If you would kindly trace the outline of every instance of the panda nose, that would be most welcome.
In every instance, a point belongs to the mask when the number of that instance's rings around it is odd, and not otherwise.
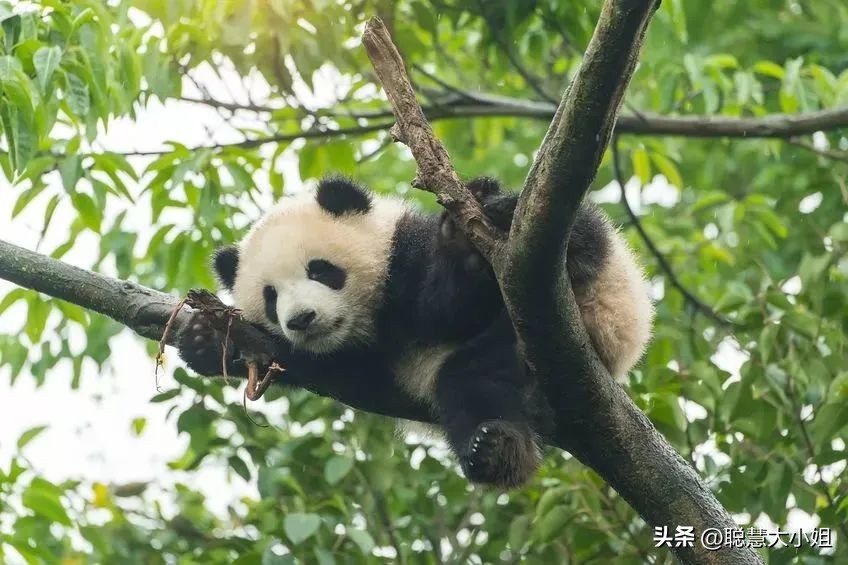
[[[288,319],[286,324],[289,329],[297,331],[302,331],[307,329],[316,317],[316,312],[313,310],[305,310]]]

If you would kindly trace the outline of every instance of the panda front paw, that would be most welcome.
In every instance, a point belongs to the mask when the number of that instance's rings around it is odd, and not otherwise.
[[[193,371],[199,374],[207,376],[219,376],[223,374],[223,363],[225,334],[217,330],[207,316],[199,312],[194,314],[187,325],[179,335],[178,346],[180,356]],[[235,348],[230,340],[227,348],[229,369],[234,358]]]
[[[465,269],[471,272],[481,270],[486,264],[483,258],[472,244],[451,214],[446,211],[441,216],[438,239],[438,244],[441,250],[446,253],[461,260]]]
[[[466,476],[471,482],[491,485],[504,489],[518,488],[528,482],[535,474],[541,462],[541,454],[530,429],[517,423],[497,420],[491,420],[479,425],[469,441],[466,452],[461,458],[461,465]]]

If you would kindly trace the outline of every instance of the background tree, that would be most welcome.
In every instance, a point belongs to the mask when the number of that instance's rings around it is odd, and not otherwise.
[[[81,235],[97,234],[96,269],[179,295],[192,286],[212,286],[205,259],[217,241],[233,241],[273,198],[333,169],[351,174],[380,191],[407,193],[416,166],[404,148],[390,143],[386,131],[393,121],[358,40],[364,20],[377,12],[388,22],[414,77],[428,114],[461,175],[492,174],[519,188],[563,88],[574,75],[599,14],[595,3],[515,2],[505,8],[486,2],[130,2],[109,6],[94,2],[1,4],[0,115],[6,151],[1,163],[16,199],[11,214],[43,212],[42,237],[62,212],[74,215],[65,243],[46,251],[58,258],[72,251]],[[618,168],[608,154],[595,185],[646,261],[659,300],[656,338],[630,385],[631,396],[679,451],[691,459],[727,508],[744,524],[767,520],[782,526],[793,508],[812,514],[844,540],[848,513],[845,478],[848,375],[845,370],[847,142],[838,129],[848,126],[847,9],[840,2],[823,0],[811,7],[762,1],[720,7],[704,2],[666,2],[656,15],[619,122]],[[0,552],[33,560],[92,555],[92,560],[160,560],[169,555],[194,560],[275,561],[287,550],[301,561],[363,559],[369,555],[433,561],[478,559],[665,560],[666,553],[653,547],[650,529],[593,473],[570,457],[553,454],[534,485],[509,495],[470,489],[440,448],[399,443],[387,422],[298,391],[261,408],[275,428],[257,427],[221,382],[196,380],[178,369],[155,402],[192,401],[173,420],[191,438],[185,454],[170,468],[191,471],[220,462],[258,485],[258,496],[243,500],[224,516],[204,507],[204,492],[184,486],[160,497],[139,486],[49,482],[27,463],[23,448],[39,431],[26,433],[0,478]],[[14,288],[0,302],[9,333],[0,339],[0,358],[11,376],[45,380],[62,360],[70,360],[76,385],[95,376],[92,366],[118,366],[108,347],[121,326],[66,303]],[[118,119],[143,120],[145,109],[158,101],[215,107],[223,128],[197,147],[175,144],[152,150],[116,151],[107,143]],[[770,563],[834,559],[808,546],[770,552]],[[217,94],[210,71],[223,75],[231,93]],[[728,350],[738,350],[741,366],[728,370]],[[416,190],[410,193],[427,207],[435,204]],[[607,184],[618,175],[631,189]],[[152,483],[168,469],[151,470]]]

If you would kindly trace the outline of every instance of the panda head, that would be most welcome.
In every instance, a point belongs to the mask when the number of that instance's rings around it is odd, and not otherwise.
[[[375,197],[365,189],[344,178],[331,178],[320,182],[315,193],[282,198],[252,229],[239,245],[221,248],[215,253],[214,266],[221,284],[233,293],[235,305],[249,321],[262,324],[282,336],[298,349],[319,353],[328,353],[347,345],[366,344],[374,341],[376,313],[382,299],[395,225],[406,210],[401,200]]]

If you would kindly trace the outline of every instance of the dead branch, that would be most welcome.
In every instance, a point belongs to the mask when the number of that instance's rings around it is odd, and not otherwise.
[[[459,219],[468,236],[483,255],[490,259],[503,236],[484,214],[482,208],[463,185],[453,167],[448,153],[434,134],[413,91],[404,63],[385,26],[379,18],[372,18],[366,24],[362,40],[376,73],[382,84],[393,110],[396,120],[390,131],[391,136],[409,147],[417,163],[418,173],[412,185],[436,194],[439,202]]]

